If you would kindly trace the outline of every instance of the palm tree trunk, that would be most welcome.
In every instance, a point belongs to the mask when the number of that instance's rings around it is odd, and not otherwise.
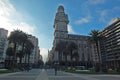
[[[29,65],[30,55],[30,54],[28,54],[28,63]]]
[[[9,57],[7,67],[11,68],[11,60],[9,59],[11,59],[9,55]]]
[[[60,51],[58,51],[58,61],[60,64]]]
[[[25,54],[25,65],[27,62],[27,54]]]
[[[99,68],[100,70],[98,71],[102,72],[102,66],[100,53],[99,48],[99,41],[96,41],[97,52],[98,54],[99,64]]]
[[[65,65],[67,69],[67,55],[65,55]]]
[[[22,57],[20,57],[20,61],[19,62],[21,66],[22,63]]]
[[[23,41],[22,48],[22,56],[24,52],[24,45],[25,43]],[[20,57],[20,65],[22,65],[22,57]]]
[[[73,63],[72,56],[72,49],[70,52],[71,64],[71,69],[73,67]]]
[[[60,53],[58,53],[59,57],[59,61],[58,61],[60,65],[61,63],[61,51],[57,51]]]
[[[16,67],[17,60],[16,62],[17,59],[16,54],[16,47],[17,43],[15,43],[14,48],[14,53],[13,64],[13,68],[17,68]]]

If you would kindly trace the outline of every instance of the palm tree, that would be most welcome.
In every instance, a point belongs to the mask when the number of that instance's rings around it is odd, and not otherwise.
[[[11,68],[12,64],[11,60],[13,56],[13,48],[11,47],[9,47],[6,52],[7,57],[8,55],[6,67],[9,68]]]
[[[100,70],[101,72],[101,59],[99,49],[99,42],[100,38],[99,34],[99,30],[92,30],[90,34],[91,36],[90,41],[94,43],[95,43],[96,47],[99,60]]]
[[[24,44],[27,38],[27,34],[23,32],[20,30],[13,30],[15,31],[11,32],[10,37],[9,35],[8,40],[14,44],[14,53],[13,51],[14,55],[13,58],[14,56],[14,66],[15,68],[17,62],[16,59],[17,61],[17,56],[20,58],[20,63],[21,63],[23,55],[24,55],[24,51],[23,53],[24,49]],[[18,46],[19,46],[22,45],[22,51],[18,51],[17,48],[18,50]],[[19,54],[17,54],[17,53],[18,53]]]
[[[60,64],[61,60],[62,54],[66,46],[65,47],[65,42],[64,41],[60,41],[56,44],[55,51],[58,51],[59,62]]]
[[[21,67],[22,59],[24,56],[24,54],[21,50],[17,53],[17,57],[19,57],[19,63]]]
[[[28,64],[29,64],[30,55],[32,54],[32,51],[33,51],[34,47],[33,43],[29,39],[27,39],[25,44],[25,63],[26,63],[26,58],[28,59]],[[28,57],[28,58],[27,57]]]
[[[11,32],[10,37],[9,35],[8,40],[14,44],[14,45],[13,49],[14,47],[13,51],[14,49],[13,54],[14,54],[13,59],[14,63],[13,67],[16,67],[16,61],[17,63],[16,59],[17,61],[16,52],[17,46],[20,42],[20,38],[21,40],[20,35],[22,31],[18,30],[13,30],[15,31]]]
[[[68,42],[66,42],[65,45],[65,47],[63,51],[63,55],[65,56],[65,65],[67,69],[68,63],[67,59],[68,61],[67,57],[69,54],[70,53],[68,49]]]
[[[73,57],[72,54],[73,56],[73,51],[78,49],[77,43],[76,45],[75,43],[71,41],[71,42],[68,43],[68,49],[70,52],[71,65],[72,68],[73,61]]]
[[[19,40],[19,31],[18,30],[16,31],[11,32],[10,37],[9,35],[8,40],[14,44],[14,48],[13,46],[14,50],[14,54],[16,52],[16,46]],[[14,55],[14,56],[15,56],[16,55]]]
[[[97,51],[99,54],[98,43],[100,37],[98,36],[99,34],[99,30],[92,30],[90,34],[91,36],[90,40],[95,43],[97,48]]]
[[[19,56],[20,62],[19,60],[20,66],[22,62],[22,58],[23,58],[25,54],[25,49],[24,51],[25,47],[25,44],[28,38],[27,39],[27,34],[23,32],[21,32],[20,37],[19,47],[20,46],[21,46],[21,50],[19,50],[19,52],[17,54],[18,58]]]
[[[73,58],[75,58],[75,62],[74,63],[77,65],[78,65],[78,62],[79,62],[79,54],[78,54],[78,50],[75,50],[73,51],[73,55],[72,56],[73,56]],[[75,62],[76,62],[76,63]],[[74,66],[75,66],[75,65]]]

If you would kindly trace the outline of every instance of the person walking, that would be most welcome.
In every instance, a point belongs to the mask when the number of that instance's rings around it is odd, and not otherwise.
[[[57,66],[54,67],[55,73],[55,77],[57,74]]]

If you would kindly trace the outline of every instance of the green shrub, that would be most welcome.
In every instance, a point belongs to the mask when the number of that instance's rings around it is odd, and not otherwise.
[[[65,72],[69,72],[74,73],[75,71],[75,69],[68,69],[66,70],[65,71]]]
[[[8,69],[4,70],[0,70],[0,74],[5,73],[10,73],[18,71],[16,70],[11,70]]]
[[[117,72],[120,72],[120,66],[118,69],[117,67]]]

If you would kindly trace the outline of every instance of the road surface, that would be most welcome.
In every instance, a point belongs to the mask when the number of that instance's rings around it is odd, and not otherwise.
[[[50,69],[46,70],[42,69],[33,69],[28,72],[23,71],[23,72],[12,73],[6,74],[0,74],[0,80],[120,80],[120,75],[95,75],[83,74],[79,74],[67,73],[62,71],[58,71],[56,77],[55,74],[54,69]]]

